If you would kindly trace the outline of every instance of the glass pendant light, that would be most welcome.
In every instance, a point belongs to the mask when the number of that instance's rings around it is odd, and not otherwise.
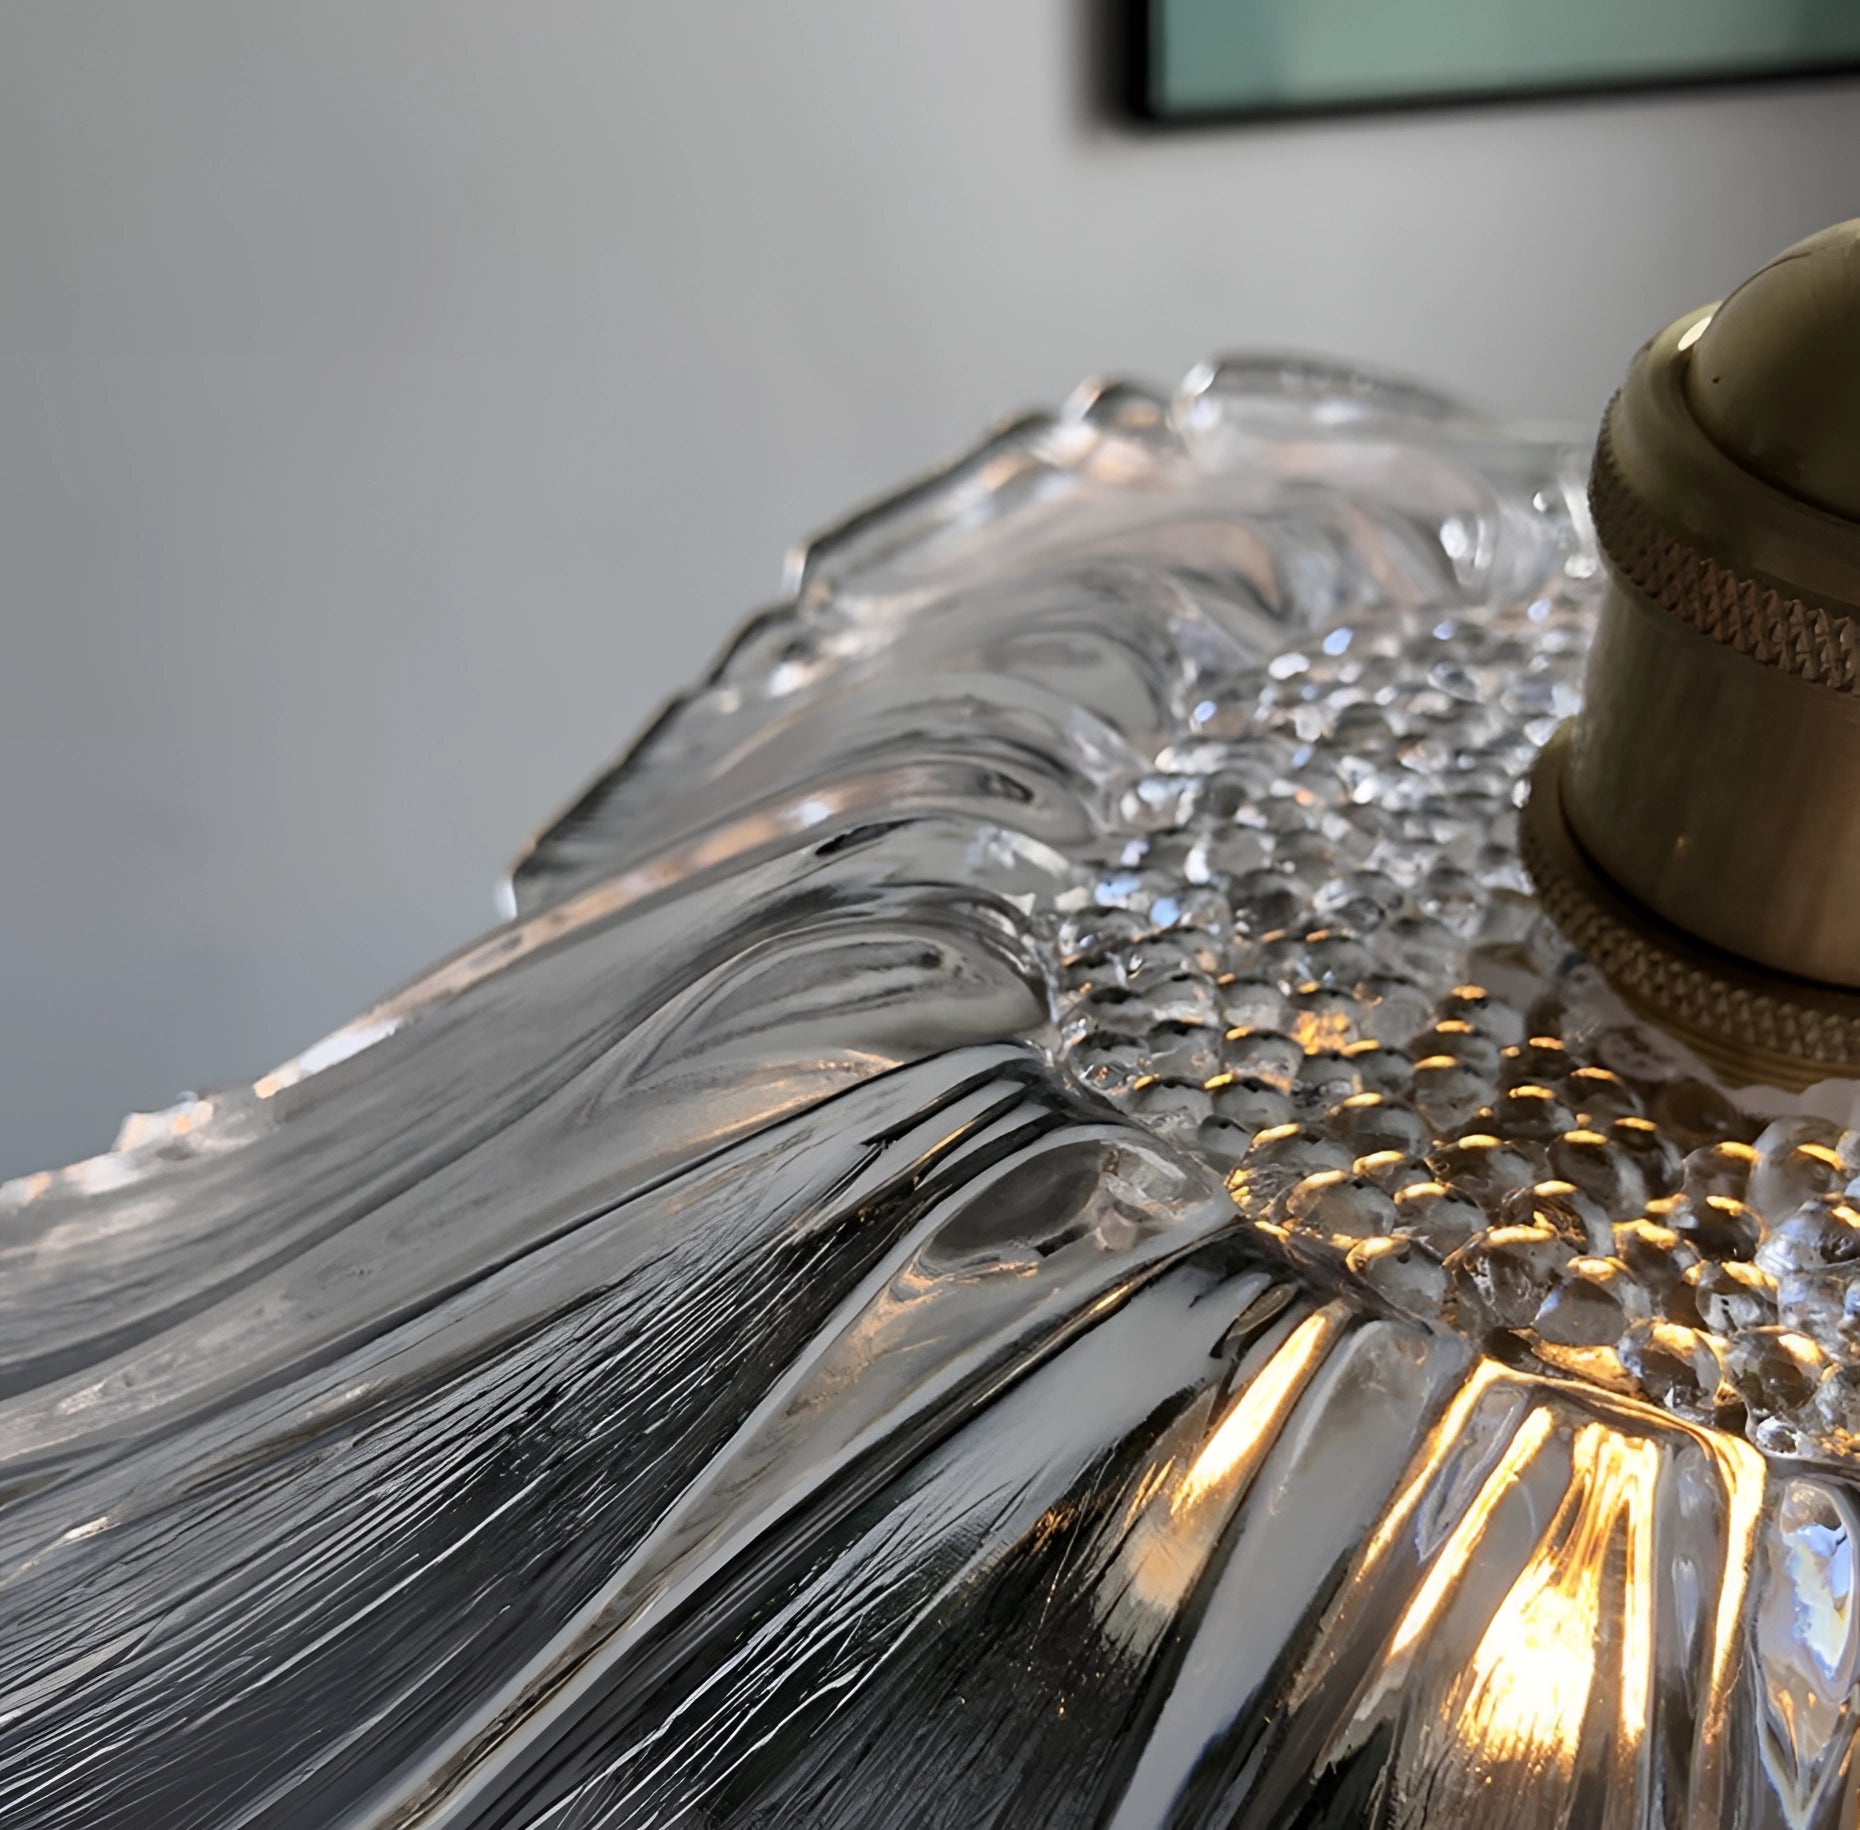
[[[1860,1524],[1860,223],[1808,241],[1637,356],[1588,462],[1418,387],[1305,360],[1249,357],[1199,368],[1173,397],[1099,384],[811,544],[772,609],[525,853],[506,925],[258,1084],[131,1121],[114,1153],[0,1192],[0,1819],[10,1826],[1052,1826],[1573,1830],[1853,1824]]]

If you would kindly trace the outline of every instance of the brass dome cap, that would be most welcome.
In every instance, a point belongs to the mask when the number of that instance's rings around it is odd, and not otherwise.
[[[1722,302],[1680,318],[1640,351],[1602,424],[1591,481],[1591,506],[1609,573],[1579,719],[1543,759],[1528,818],[1533,870],[1550,913],[1645,1012],[1688,1038],[1727,1075],[1786,1084],[1860,1072],[1860,220],[1832,227],[1782,254]]]
[[[1691,350],[1684,384],[1686,400],[1704,433],[1733,461],[1805,501],[1850,520],[1860,521],[1860,218],[1832,226],[1793,245],[1736,289],[1707,320]]]

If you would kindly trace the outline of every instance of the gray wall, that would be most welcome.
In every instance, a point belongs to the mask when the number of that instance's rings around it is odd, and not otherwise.
[[[1264,342],[1338,349],[1441,378],[1516,413],[1589,420],[1639,339],[1802,233],[1860,207],[1860,97],[1851,85],[1137,140],[1089,118],[1082,7],[1057,0],[605,0],[9,0],[0,10],[0,1028],[0,1174],[102,1148],[122,1111],[263,1071],[487,923],[502,861],[775,586],[788,541],[964,442],[988,420],[1108,367],[1169,380],[1214,348]]]

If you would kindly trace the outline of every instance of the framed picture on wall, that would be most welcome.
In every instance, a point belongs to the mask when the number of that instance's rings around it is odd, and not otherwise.
[[[1130,112],[1153,123],[1182,124],[1803,77],[1860,70],[1860,0],[1132,0],[1120,24],[1123,99]]]

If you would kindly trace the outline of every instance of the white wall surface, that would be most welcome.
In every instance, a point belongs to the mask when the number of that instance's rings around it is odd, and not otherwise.
[[[587,0],[4,0],[0,36],[0,1175],[103,1148],[123,1110],[258,1074],[490,922],[494,878],[527,829],[568,796],[774,587],[790,540],[964,443],[990,419],[1108,368],[1169,380],[1213,349],[1267,342],[1345,351],[1442,379],[1515,413],[1590,421],[1641,338],[1810,229],[1860,209],[1860,89],[1837,85],[1141,139],[1091,117],[1083,5],[1057,0]]]

